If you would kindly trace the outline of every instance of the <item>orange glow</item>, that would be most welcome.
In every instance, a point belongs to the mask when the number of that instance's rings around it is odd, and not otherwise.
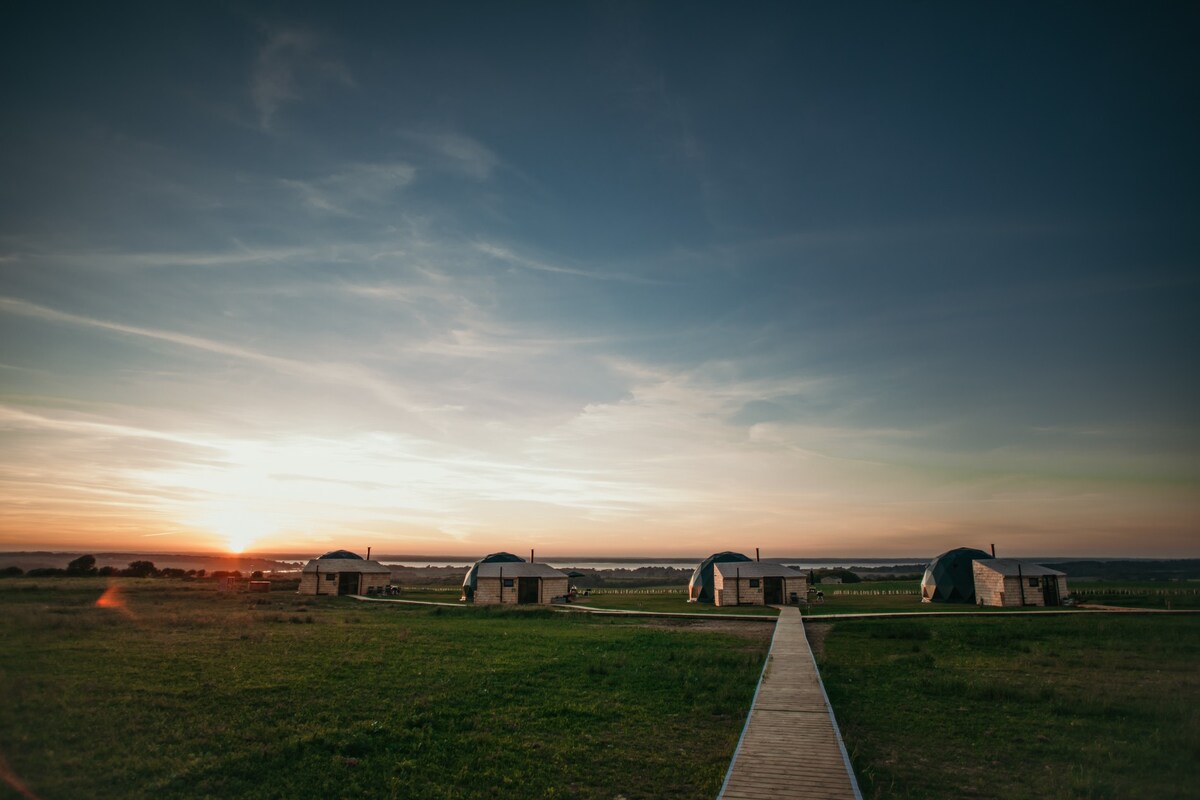
[[[102,608],[108,608],[116,610],[127,615],[132,616],[131,612],[126,604],[123,594],[117,585],[112,585],[97,599],[96,606]]]
[[[38,800],[37,796],[28,787],[11,769],[4,758],[0,755],[0,780],[9,785],[11,788],[22,796],[31,800]]]

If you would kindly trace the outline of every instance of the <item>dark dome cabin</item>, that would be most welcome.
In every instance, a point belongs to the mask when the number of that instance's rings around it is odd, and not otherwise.
[[[367,560],[350,551],[336,550],[309,561],[302,570],[298,593],[308,595],[362,595],[385,589],[390,585],[392,576],[389,568],[373,560]]]
[[[987,552],[972,548],[956,548],[934,558],[927,567],[921,583],[921,602],[939,602],[976,603],[973,562],[977,560],[990,560],[994,557]]]
[[[464,578],[460,601],[482,605],[495,604],[546,604],[565,601],[570,588],[567,574],[542,563],[529,562],[510,553],[502,552],[488,555],[471,566]]]
[[[711,555],[700,563],[694,571],[689,582],[688,593],[688,601],[710,603],[714,602],[714,564],[730,562],[753,562],[750,558],[740,553],[725,551]]]

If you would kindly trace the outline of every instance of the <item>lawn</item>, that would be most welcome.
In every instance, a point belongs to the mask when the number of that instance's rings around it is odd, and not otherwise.
[[[812,640],[825,642],[819,660],[822,675],[866,798],[1194,798],[1200,779],[1200,616],[1071,615],[1061,616],[941,618],[842,621],[826,625],[809,623]]]
[[[520,609],[444,609],[281,594],[222,594],[206,586],[159,580],[120,580],[119,596],[96,606],[108,584],[94,579],[0,580],[0,765],[39,798],[256,797],[344,796],[434,798],[550,797],[712,798],[720,787],[754,690],[769,639],[632,623],[624,619]]]
[[[652,589],[616,590],[606,589],[594,592],[588,597],[581,596],[571,606],[577,607],[693,614],[697,613],[718,615],[741,614],[775,616],[779,613],[773,608],[758,606],[716,607],[711,604],[688,603],[686,591],[664,591]],[[406,589],[398,595],[398,599],[457,604],[460,593],[457,588],[451,592],[428,589]]]

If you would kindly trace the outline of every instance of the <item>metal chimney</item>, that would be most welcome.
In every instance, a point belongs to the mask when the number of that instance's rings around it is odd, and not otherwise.
[[[991,544],[991,553],[993,558],[996,558],[995,543]]]
[[[760,561],[760,554],[759,549],[760,548],[756,547],[756,557],[755,561],[757,562]]]

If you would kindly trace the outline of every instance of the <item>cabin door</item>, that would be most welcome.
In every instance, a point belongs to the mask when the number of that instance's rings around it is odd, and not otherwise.
[[[763,578],[764,602],[767,604],[783,604],[783,579],[778,577],[774,578],[768,577]]]
[[[360,574],[355,572],[338,573],[338,595],[359,594]]]
[[[1044,605],[1048,607],[1060,605],[1060,601],[1058,589],[1058,582],[1056,576],[1043,576],[1042,581],[1042,586]]]
[[[517,600],[518,604],[536,604],[539,600],[539,587],[540,579],[536,578],[518,578],[518,596]]]

